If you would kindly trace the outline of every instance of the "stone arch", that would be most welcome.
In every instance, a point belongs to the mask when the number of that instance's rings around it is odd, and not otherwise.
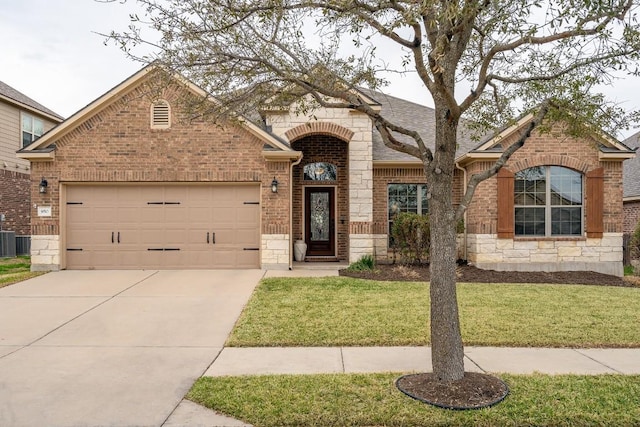
[[[518,172],[522,170],[537,166],[563,166],[583,173],[584,174],[588,172],[591,168],[591,167],[588,163],[569,156],[561,155],[545,155],[544,154],[530,157],[511,164],[508,168],[514,172]]]
[[[316,121],[303,124],[295,127],[285,132],[285,135],[291,143],[306,136],[313,135],[326,135],[335,137],[346,142],[350,142],[354,134],[354,132],[344,127],[334,123],[328,122],[318,122]]]

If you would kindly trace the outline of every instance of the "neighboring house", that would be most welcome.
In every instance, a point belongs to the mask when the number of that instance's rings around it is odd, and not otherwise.
[[[388,252],[388,231],[395,211],[428,212],[427,188],[421,162],[385,147],[367,116],[354,110],[316,110],[312,120],[287,108],[266,108],[259,125],[242,118],[219,126],[201,119],[189,119],[179,111],[178,100],[186,95],[205,97],[203,91],[178,75],[160,96],[149,96],[148,85],[154,79],[153,67],[146,67],[18,153],[21,158],[31,160],[34,174],[49,181],[48,192],[39,194],[36,180],[32,184],[33,201],[43,215],[32,217],[32,261],[34,269],[145,268],[292,268],[294,241],[303,240],[307,243],[307,260],[355,261],[367,253],[386,259]],[[589,270],[622,275],[622,161],[635,155],[623,144],[600,134],[581,141],[563,135],[557,125],[552,134],[534,134],[498,174],[480,185],[466,216],[461,252],[468,261],[480,267],[507,270]],[[466,137],[460,137],[454,198],[459,203],[468,177],[490,166],[503,149],[530,120],[529,115],[494,138],[475,145]],[[419,130],[425,140],[433,145],[433,109],[364,89],[363,99],[398,122]]]
[[[624,180],[623,202],[624,206],[624,233],[629,234],[633,233],[640,220],[640,156],[635,158],[625,161],[623,170]],[[625,140],[625,145],[636,150],[640,145],[640,131]]]
[[[4,220],[0,224],[3,231],[13,231],[19,236],[28,236],[30,232],[30,218],[31,214],[30,199],[31,184],[30,173],[30,164],[28,160],[16,158],[16,151],[30,144],[58,123],[62,122],[63,118],[10,86],[0,81],[0,215],[4,215]],[[40,181],[39,177],[35,178]]]

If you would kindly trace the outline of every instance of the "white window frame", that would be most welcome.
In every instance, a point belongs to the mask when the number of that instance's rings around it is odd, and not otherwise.
[[[539,165],[545,168],[545,205],[519,205],[514,203],[514,237],[543,237],[547,238],[568,237],[580,237],[584,235],[585,230],[585,226],[584,222],[585,218],[585,200],[585,175],[573,169],[564,166],[552,165]],[[551,205],[551,168],[555,167],[568,170],[580,174],[581,180],[581,201],[580,205]],[[545,235],[527,234],[517,234],[515,228],[516,224],[515,217],[515,208],[535,208],[539,209],[544,208],[545,216]],[[580,234],[552,234],[552,212],[553,208],[562,208],[567,207],[580,208]],[[514,198],[516,196],[514,191]]]
[[[21,112],[20,127],[21,130],[20,135],[20,147],[22,148],[26,147],[37,140],[44,132],[45,121],[31,114],[25,112]],[[30,142],[27,144],[24,143],[24,137],[25,133],[30,134]],[[30,128],[26,130],[24,124],[25,118],[30,119]],[[38,121],[41,125],[42,132],[38,134],[36,131],[36,126],[35,126]]]

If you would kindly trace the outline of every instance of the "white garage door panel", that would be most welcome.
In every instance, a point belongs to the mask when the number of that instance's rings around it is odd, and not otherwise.
[[[66,264],[68,269],[203,268],[258,268],[260,264],[260,234],[259,229],[260,207],[258,203],[260,194],[259,186],[233,185],[218,186],[184,185],[123,186],[79,186],[68,185],[67,190],[66,221]]]

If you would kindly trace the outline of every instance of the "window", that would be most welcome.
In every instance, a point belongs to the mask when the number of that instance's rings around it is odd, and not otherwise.
[[[391,233],[393,222],[395,215],[401,212],[411,212],[423,215],[428,214],[427,186],[420,184],[388,184],[388,218],[389,244],[392,245],[391,237]]]
[[[27,146],[39,138],[44,132],[44,123],[41,119],[37,118],[25,113],[22,113],[22,148]]]
[[[318,162],[305,165],[303,170],[304,176],[305,181],[337,181],[337,170],[336,166],[330,163],[322,162]]]
[[[170,121],[170,107],[168,102],[164,100],[160,100],[153,103],[151,107],[151,128],[169,128],[171,124]]]
[[[583,181],[582,174],[567,168],[556,166],[540,166],[523,170],[515,174],[514,188],[515,236],[581,236],[583,228],[582,220],[583,216]]]

